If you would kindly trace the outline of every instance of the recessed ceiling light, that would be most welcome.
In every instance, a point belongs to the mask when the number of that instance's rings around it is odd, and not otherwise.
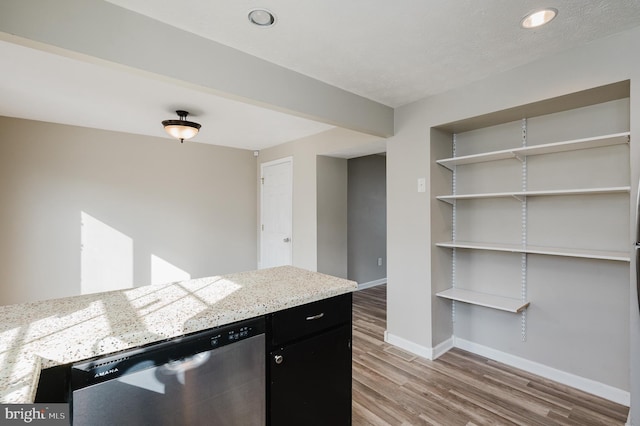
[[[257,26],[262,27],[270,27],[274,25],[276,21],[275,15],[266,9],[252,9],[248,14],[248,18],[251,23]]]
[[[553,8],[544,9],[532,12],[525,16],[521,21],[521,27],[526,29],[530,29],[539,27],[548,23],[556,17],[558,13],[558,10]]]

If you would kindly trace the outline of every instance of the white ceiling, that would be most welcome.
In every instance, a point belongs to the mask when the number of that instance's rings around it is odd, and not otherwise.
[[[165,119],[179,119],[174,110],[185,109],[191,113],[188,118],[203,125],[201,133],[193,140],[212,144],[247,149],[258,150],[334,128],[328,125],[221,97],[122,69],[82,61],[0,41],[0,57],[13,59],[4,63],[0,70],[0,115],[161,137],[168,137],[160,122]],[[173,105],[163,109],[161,105]]]
[[[640,0],[551,0],[547,1],[461,0],[452,1],[432,0],[329,0],[315,1],[285,0],[181,0],[109,0],[114,4],[261,58],[386,105],[395,107],[478,80],[566,49],[640,25]],[[200,90],[121,68],[86,62],[2,41],[0,45],[0,57],[7,58],[0,69],[0,115],[32,119],[156,136],[165,136],[160,123],[162,119],[174,118],[173,109],[189,109],[193,114],[192,119],[204,125],[196,141],[249,149],[261,149],[328,130],[332,126],[228,99]],[[536,30],[520,30],[519,21],[526,13],[544,5],[559,9],[559,16],[547,26]],[[248,24],[247,12],[254,7],[266,7],[276,14],[278,22],[268,30]]]
[[[329,0],[311,1],[289,0],[236,0],[230,1],[182,0],[178,9],[174,0],[108,0],[112,3],[229,46],[389,106],[396,107],[513,68],[549,54],[640,25],[640,2],[636,0],[390,0]],[[559,11],[558,17],[547,26],[536,30],[522,30],[519,25],[521,18],[529,12],[543,7],[556,7]],[[253,27],[247,21],[247,11],[257,7],[267,8],[277,16],[277,24],[269,29]]]

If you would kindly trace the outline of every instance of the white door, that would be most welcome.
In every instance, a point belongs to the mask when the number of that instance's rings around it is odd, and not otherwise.
[[[293,187],[292,178],[292,157],[261,164],[261,232],[260,257],[259,268],[266,268],[292,264],[292,191]]]

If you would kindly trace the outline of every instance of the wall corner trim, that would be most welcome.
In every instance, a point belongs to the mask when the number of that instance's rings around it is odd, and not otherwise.
[[[629,407],[630,405],[630,392],[619,389],[587,378],[582,377],[535,362],[484,346],[467,340],[453,337],[454,347],[491,359],[528,372],[586,392]]]
[[[451,337],[440,343],[434,347],[432,348],[432,352],[433,358],[434,360],[438,358],[447,352],[454,347],[454,336],[451,336]]]

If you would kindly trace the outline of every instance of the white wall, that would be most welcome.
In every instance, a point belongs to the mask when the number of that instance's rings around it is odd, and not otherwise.
[[[188,276],[193,278],[256,269],[256,161],[251,151],[164,139],[39,122],[0,117],[0,284],[0,303],[5,304],[69,296],[80,294],[81,286],[92,287],[83,279],[99,280],[110,288],[126,287]]]
[[[431,197],[429,184],[425,195],[416,192],[416,178],[429,176],[430,156],[430,128],[441,124],[503,110],[627,79],[631,80],[630,128],[632,135],[640,135],[640,88],[640,58],[637,54],[637,42],[640,38],[640,29],[635,29],[556,55],[461,88],[396,109],[396,135],[389,140],[387,154],[388,180],[388,334],[400,341],[428,351],[441,342],[433,338],[432,306],[430,265],[431,253],[431,238],[429,201]],[[631,309],[631,385],[633,413],[640,423],[640,378],[637,310]],[[632,200],[637,190],[638,168],[633,166],[631,174]],[[640,156],[637,144],[631,143],[631,162],[636,165]],[[632,265],[631,278],[636,270]],[[630,290],[631,296],[635,296],[635,290]]]

